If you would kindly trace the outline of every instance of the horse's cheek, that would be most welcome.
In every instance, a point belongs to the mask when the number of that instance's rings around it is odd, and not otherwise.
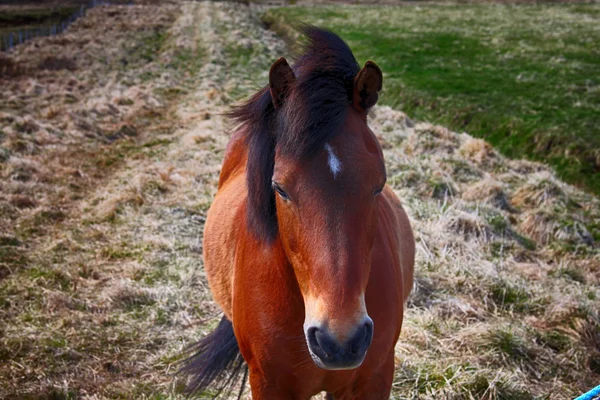
[[[300,259],[302,247],[300,241],[301,239],[299,233],[299,225],[295,214],[289,210],[279,212],[279,222],[280,236],[283,247],[285,250],[285,254],[290,263],[295,266],[298,266],[302,264],[302,260]]]

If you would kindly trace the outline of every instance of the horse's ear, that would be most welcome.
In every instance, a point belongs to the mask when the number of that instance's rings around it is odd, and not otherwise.
[[[284,101],[288,93],[291,86],[294,82],[296,78],[293,71],[284,57],[281,57],[271,66],[269,74],[269,86],[273,104],[275,108],[279,107]]]
[[[367,61],[364,67],[359,72],[354,79],[354,87],[352,104],[355,109],[359,111],[366,111],[370,108],[375,105],[378,99],[378,94],[382,87],[382,81],[383,79],[381,70],[373,61]]]

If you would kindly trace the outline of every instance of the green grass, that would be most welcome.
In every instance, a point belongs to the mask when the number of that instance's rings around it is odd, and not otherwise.
[[[510,360],[517,361],[523,360],[531,357],[531,351],[527,348],[525,339],[512,331],[505,329],[500,329],[490,333],[490,343],[493,348],[508,357]]]
[[[502,280],[499,280],[490,286],[489,292],[492,299],[496,305],[502,309],[513,310],[518,312],[531,311],[530,309],[533,305],[528,292],[523,288],[514,286]]]
[[[510,157],[525,157],[550,163],[563,179],[600,195],[600,45],[600,4],[555,4],[551,5],[468,5],[389,7],[296,7],[271,10],[262,18],[277,31],[283,32],[289,23],[301,21],[332,29],[348,42],[361,64],[370,59],[376,62],[384,72],[384,92],[379,102],[402,110],[415,119],[436,122],[486,139]]]

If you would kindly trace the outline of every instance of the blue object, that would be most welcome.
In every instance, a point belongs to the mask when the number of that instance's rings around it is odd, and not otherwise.
[[[580,396],[573,400],[592,400],[600,396],[600,385],[597,386],[586,393]]]

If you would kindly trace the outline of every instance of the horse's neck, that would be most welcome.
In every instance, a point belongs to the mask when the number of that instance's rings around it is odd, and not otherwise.
[[[247,147],[245,141],[245,131],[239,128],[232,136],[226,148],[223,162],[219,179],[219,189],[230,179],[239,173],[243,172],[245,169],[247,158]]]
[[[287,257],[280,238],[276,237],[273,242],[269,243],[257,240],[247,228],[239,239],[236,257],[240,262],[236,264],[236,268],[242,268],[235,273],[242,278],[237,282],[242,282],[242,286],[249,285],[255,289],[260,287],[261,298],[274,302],[280,302],[283,309],[273,312],[280,312],[286,315],[290,317],[289,313],[298,313],[303,315],[304,309],[304,304],[294,269]]]

